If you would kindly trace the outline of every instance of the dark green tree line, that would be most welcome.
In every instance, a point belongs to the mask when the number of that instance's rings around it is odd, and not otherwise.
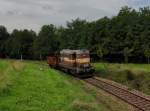
[[[57,38],[58,38],[56,32],[57,29],[56,28],[54,25],[46,25],[42,27],[41,30],[38,35],[35,39],[33,43],[33,48],[34,56],[37,58],[41,59],[45,59],[47,55],[51,54],[52,53],[53,53],[58,50],[59,46],[58,43],[59,45]]]
[[[64,27],[57,27],[53,25],[44,25],[38,34],[31,30],[15,30],[11,33],[8,33],[6,28],[4,26],[0,26],[0,57],[18,58],[33,59],[45,59],[48,55],[58,51],[62,49],[90,49],[93,58],[97,59],[106,60],[112,62],[150,62],[150,8],[148,7],[141,8],[137,10],[125,6],[119,11],[118,15],[111,17],[113,18],[104,17],[95,21],[87,22],[89,21],[79,19],[79,18],[66,23],[68,24]]]

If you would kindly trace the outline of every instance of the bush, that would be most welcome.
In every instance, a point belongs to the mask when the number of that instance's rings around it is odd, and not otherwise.
[[[133,81],[136,77],[134,73],[130,70],[125,70],[127,81]]]

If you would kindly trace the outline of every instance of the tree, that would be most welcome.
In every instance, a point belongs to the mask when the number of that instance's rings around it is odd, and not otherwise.
[[[67,47],[65,48],[76,49],[88,48],[86,47],[87,43],[86,41],[88,36],[87,33],[87,22],[86,20],[82,20],[78,18],[77,19],[70,21],[72,22],[67,22],[67,27],[65,33],[66,35],[65,40],[67,44]]]
[[[128,58],[131,54],[133,50],[134,49],[130,49],[127,47],[125,47],[123,52],[124,58],[124,62],[127,63],[128,63]]]
[[[16,30],[16,29],[12,32],[11,37],[8,41],[7,43],[8,45],[6,47],[9,52],[11,57],[18,58],[22,59],[23,57],[28,58],[33,58],[31,57],[32,55],[32,49],[33,41],[36,36],[35,32],[31,30],[32,31],[26,30],[26,29],[22,31],[23,30]]]
[[[103,47],[100,45],[96,45],[96,53],[101,59],[102,60],[104,55],[107,55],[108,54],[108,50]]]
[[[0,56],[4,55],[8,55],[14,58],[20,58],[20,56],[32,58],[34,57],[40,59],[45,59],[47,55],[53,53],[62,49],[88,49],[97,56],[102,59],[108,58],[112,62],[124,62],[128,63],[130,58],[132,61],[130,62],[144,62],[145,56],[149,58],[150,34],[150,7],[145,7],[138,10],[133,9],[126,6],[121,8],[121,9],[117,15],[112,17],[113,18],[104,17],[94,21],[89,22],[78,18],[67,23],[66,27],[60,26],[62,27],[57,27],[53,25],[44,25],[41,29],[37,36],[36,36],[35,32],[27,30],[15,30],[9,35],[5,27],[1,26],[0,29]]]
[[[35,39],[33,47],[35,57],[38,58],[38,56],[41,60],[42,59],[46,58],[46,56],[57,51],[59,46],[58,47],[58,43],[56,33],[56,27],[55,29],[54,25],[45,25],[41,28],[41,32],[40,30],[38,37]]]
[[[150,48],[146,48],[148,49],[145,49],[144,54],[147,58],[148,62],[149,65],[150,61]]]
[[[7,40],[9,37],[9,35],[6,28],[4,26],[0,26],[0,57],[2,57],[6,55],[5,44]]]

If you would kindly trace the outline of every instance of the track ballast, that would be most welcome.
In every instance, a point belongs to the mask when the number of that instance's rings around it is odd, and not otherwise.
[[[121,99],[129,104],[133,106],[138,110],[136,111],[150,111],[150,98],[148,97],[141,96],[140,94],[137,94],[129,90],[124,87],[121,87],[115,84],[111,83],[111,82],[104,79],[102,79],[98,77],[94,77],[92,78],[88,78],[83,80],[86,81],[86,82],[91,84],[97,87],[98,88],[102,89],[111,94]]]

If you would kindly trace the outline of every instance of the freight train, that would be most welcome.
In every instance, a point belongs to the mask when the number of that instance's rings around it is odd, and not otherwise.
[[[90,54],[88,50],[75,50],[65,49],[61,51],[60,52],[59,54],[51,55],[47,57],[47,62],[50,67],[61,70],[68,73],[78,77],[92,77],[94,74],[94,70],[92,66],[91,67],[90,58]]]

